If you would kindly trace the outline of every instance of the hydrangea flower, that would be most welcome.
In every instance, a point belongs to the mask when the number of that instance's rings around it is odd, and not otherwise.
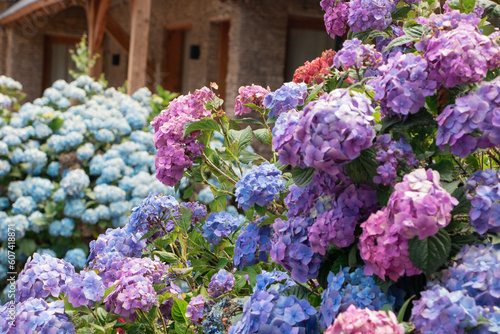
[[[325,12],[324,17],[324,21],[327,33],[333,38],[337,36],[341,36],[345,35],[349,12],[349,4],[340,0],[321,0],[320,4],[322,8]]]
[[[478,32],[477,26],[460,22],[456,28],[452,30],[440,33],[430,38],[425,48],[425,52],[424,56],[429,65],[429,79],[434,80],[445,87],[450,88],[460,85],[478,82],[484,78],[488,70],[492,70],[500,65],[500,47],[488,37]]]
[[[394,297],[388,297],[375,282],[372,276],[366,276],[363,272],[363,268],[356,268],[354,272],[349,273],[350,268],[347,267],[340,270],[338,274],[329,273],[328,278],[328,288],[323,292],[321,305],[319,313],[319,321],[322,327],[326,328],[331,325],[338,316],[347,310],[352,306],[361,309],[380,310],[386,305],[394,306]]]
[[[268,93],[264,98],[263,104],[266,109],[270,109],[269,114],[269,118],[276,118],[282,113],[294,109],[298,106],[304,104],[307,94],[307,85],[304,83],[299,83],[289,82],[282,84],[284,85],[274,92]]]
[[[203,232],[202,235],[208,242],[213,244],[217,246],[222,239],[225,238],[235,231],[241,224],[239,218],[234,216],[229,213],[224,211],[224,212],[211,213],[207,219],[202,227]]]
[[[333,65],[336,67],[353,67],[360,68],[362,67],[377,68],[383,63],[382,54],[375,50],[373,45],[362,44],[361,40],[354,38],[344,42],[342,49],[338,51],[333,60]]]
[[[80,194],[83,190],[89,186],[90,182],[89,176],[86,174],[84,170],[80,169],[75,170],[71,171],[61,180],[60,184],[68,196],[76,196]]]
[[[194,131],[184,138],[184,126],[187,122],[196,121],[204,117],[210,116],[211,112],[205,108],[205,104],[214,97],[214,93],[209,89],[205,87],[196,91],[192,94],[178,97],[169,103],[168,109],[164,110],[155,118],[151,124],[155,132],[154,142],[158,151],[155,157],[155,166],[158,180],[167,185],[173,186],[182,179],[185,168],[191,167],[194,160],[201,155],[201,151],[204,147],[196,141],[200,134],[200,131]]]
[[[389,58],[387,63],[377,68],[381,74],[367,83],[375,89],[375,100],[380,103],[382,116],[398,116],[405,119],[409,114],[415,114],[425,105],[425,97],[433,95],[438,85],[436,80],[429,77],[429,65],[426,59],[419,55],[415,55],[410,53],[406,54],[399,52]]]
[[[383,311],[374,311],[367,309],[356,308],[354,305],[350,305],[345,312],[342,313],[336,318],[334,324],[325,330],[325,334],[346,334],[369,333],[400,334],[404,334],[405,332],[403,325],[398,323],[396,316],[392,311],[387,312]]]
[[[317,57],[317,58],[310,62],[306,61],[304,65],[299,67],[295,70],[293,78],[293,82],[297,84],[303,82],[307,84],[307,85],[311,85],[315,83],[319,84],[323,82],[325,77],[331,73],[330,70],[333,64],[333,59],[336,53],[332,49],[323,51],[321,57]]]
[[[243,227],[235,243],[234,256],[233,260],[235,266],[237,266],[241,269],[247,266],[251,266],[260,262],[264,262],[268,260],[270,250],[271,250],[271,225],[264,225],[260,226],[258,225],[268,217],[263,217],[249,223]]]
[[[220,269],[215,275],[213,275],[210,282],[207,290],[209,294],[212,298],[216,298],[231,291],[235,283],[234,276],[230,273],[226,272],[224,269]]]
[[[74,266],[64,260],[54,258],[49,255],[41,255],[36,253],[29,258],[23,270],[19,275],[16,284],[16,302],[22,302],[31,297],[44,299],[50,296],[54,297],[58,297],[61,293],[65,293],[67,289],[67,283],[75,274]]]
[[[65,260],[70,263],[76,268],[80,268],[80,269],[84,267],[87,261],[87,256],[84,250],[80,248],[73,248],[75,249],[68,250],[65,255],[64,260]]]
[[[236,185],[235,196],[239,207],[246,211],[252,206],[256,204],[262,207],[270,204],[271,202],[279,197],[280,192],[284,190],[284,185],[281,171],[274,165],[264,162],[259,166],[255,167],[248,173],[244,175]]]
[[[315,314],[318,312],[311,306],[307,300],[300,300],[294,295],[286,296],[279,294],[295,283],[290,283],[286,273],[276,272],[269,273],[263,272],[263,274],[257,275],[257,285],[254,289],[253,293],[243,306],[243,314],[241,318],[235,325],[231,326],[228,332],[229,334],[258,333],[299,333],[301,332],[314,334],[319,333],[319,328]],[[279,282],[284,280],[284,284]]]
[[[371,126],[374,121],[373,114],[374,110],[365,95],[344,89],[337,89],[322,96],[316,101],[311,102],[297,115],[298,121],[295,127],[287,130],[283,133],[279,132],[274,133],[277,138],[273,138],[273,146],[280,157],[280,161],[282,165],[290,164],[294,166],[298,165],[303,168],[312,167],[326,172],[333,175],[341,171],[341,166],[358,157],[361,151],[371,146],[376,133]],[[286,139],[281,137],[286,135]]]
[[[199,324],[200,320],[203,319],[203,313],[205,306],[206,300],[202,295],[198,295],[200,296],[193,297],[190,301],[186,308],[186,312],[185,314],[188,319],[195,325]]]
[[[460,334],[465,332],[464,328],[476,325],[479,317],[480,309],[476,304],[473,298],[468,296],[461,290],[451,292],[439,285],[434,285],[421,293],[421,298],[413,302],[412,314],[410,320],[414,323],[417,330],[422,333],[428,332],[456,333]]]
[[[387,28],[392,22],[391,11],[395,10],[397,2],[393,0],[351,0],[349,3],[349,13],[347,21],[350,28],[353,32],[357,32],[364,31],[368,29],[379,30],[381,31]]]
[[[277,218],[273,224],[274,234],[270,254],[273,261],[281,265],[290,272],[293,279],[301,283],[305,283],[309,278],[313,279],[317,277],[321,262],[321,258],[319,254],[314,252],[312,248],[307,234],[307,230],[311,223],[312,219],[299,216],[287,221]]]
[[[31,214],[36,208],[37,204],[31,196],[24,196],[19,198],[18,198],[12,206],[12,213],[16,215],[24,214],[27,215]]]
[[[30,298],[16,304],[15,309],[15,317],[14,326],[12,326],[9,320],[9,303],[0,307],[0,333],[12,334],[23,333],[30,334],[35,333],[46,334],[53,333],[52,329],[57,329],[57,333],[64,334],[71,334],[75,333],[74,325],[70,320],[68,316],[65,312],[64,301],[58,300],[48,303],[42,299],[34,298]]]
[[[258,85],[253,84],[250,86],[243,86],[238,89],[239,94],[235,100],[235,115],[241,115],[251,113],[253,109],[243,105],[246,104],[253,104],[261,108],[264,108],[263,102],[264,98],[269,92],[269,88],[266,89]]]
[[[105,293],[105,288],[102,279],[97,275],[95,271],[83,271],[79,274],[75,274],[67,284],[67,290],[66,294],[70,303],[75,307],[85,306],[90,305],[94,302],[101,301],[101,300]]]

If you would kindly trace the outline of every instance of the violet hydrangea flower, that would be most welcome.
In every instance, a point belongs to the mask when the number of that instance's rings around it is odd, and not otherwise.
[[[19,275],[16,284],[17,293],[16,294],[16,302],[22,302],[31,297],[44,299],[50,296],[57,297],[67,291],[67,284],[75,274],[74,266],[64,260],[58,259],[46,254],[42,255],[35,253],[28,260],[23,270]]]
[[[202,227],[203,232],[202,235],[208,242],[213,244],[218,245],[221,240],[237,230],[236,229],[242,224],[239,218],[229,213],[224,211],[224,212],[211,213],[207,219]]]
[[[266,89],[258,85],[253,84],[250,86],[243,86],[238,89],[239,94],[235,100],[235,115],[241,115],[251,113],[253,109],[243,105],[248,104],[253,104],[261,108],[264,108],[263,102],[266,95],[270,92],[269,88]]]
[[[373,45],[362,44],[361,40],[354,38],[352,40],[348,40],[344,42],[342,49],[338,51],[334,58],[333,63],[334,67],[354,67],[359,68],[364,67],[377,68],[383,64],[382,54],[375,50]]]
[[[265,162],[258,166],[255,167],[241,178],[241,180],[236,183],[235,196],[239,207],[246,211],[251,207],[256,204],[262,207],[270,204],[274,200],[278,198],[281,191],[285,189],[281,171],[274,165]]]
[[[264,262],[268,260],[270,250],[271,250],[271,225],[265,225],[259,226],[260,223],[267,218],[266,216],[249,223],[243,227],[235,243],[233,263],[241,269],[247,266],[251,266],[260,262]]]
[[[339,0],[321,0],[320,4],[322,8],[325,12],[324,16],[324,20],[327,33],[333,38],[336,36],[341,36],[345,35],[347,23],[349,11],[349,6],[346,2]]]
[[[379,30],[383,30],[389,26],[392,22],[391,11],[395,10],[397,2],[393,0],[351,0],[349,3],[349,14],[347,23],[353,32],[357,32],[364,31],[368,29]]]
[[[79,274],[75,274],[69,282],[68,281],[66,295],[68,298],[68,302],[72,304],[75,308],[77,307],[91,305],[92,302],[100,301],[104,295],[105,289],[102,279],[93,271],[83,271]]]
[[[191,121],[196,121],[204,117],[210,116],[211,111],[206,109],[205,104],[214,97],[214,93],[209,89],[205,87],[191,94],[181,96],[171,101],[167,109],[162,111],[151,123],[155,132],[155,146],[158,151],[155,157],[155,163],[157,178],[166,185],[173,186],[182,179],[185,168],[191,167],[194,160],[200,156],[203,149],[203,145],[196,142],[201,132],[196,130],[184,138],[184,125]]]
[[[500,232],[500,176],[498,171],[488,169],[483,171],[478,171],[470,176],[465,185],[466,197],[471,203],[471,208],[469,212],[471,223],[478,233],[483,234],[487,232]]]
[[[274,92],[268,93],[264,98],[263,104],[266,109],[270,109],[269,116],[271,118],[277,118],[282,112],[286,112],[299,106],[304,104],[307,94],[307,85],[304,83],[299,83],[289,82],[282,84],[284,85]]]
[[[216,274],[212,276],[211,280],[208,287],[208,292],[211,297],[216,298],[231,291],[235,283],[234,276],[230,273],[226,272],[224,269],[220,269]]]
[[[396,316],[392,311],[387,312],[383,311],[374,311],[367,309],[356,308],[354,305],[350,305],[345,312],[342,313],[336,318],[334,323],[326,330],[324,334],[346,334],[369,333],[400,334],[404,334],[405,332],[403,325],[398,323]]]
[[[185,314],[188,319],[195,325],[197,325],[203,317],[203,313],[205,306],[206,300],[202,295],[198,295],[200,296],[192,297],[190,301],[186,308],[186,312]]]

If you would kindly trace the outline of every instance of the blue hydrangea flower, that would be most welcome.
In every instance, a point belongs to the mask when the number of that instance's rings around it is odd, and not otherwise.
[[[87,255],[86,255],[84,250],[80,248],[76,248],[67,251],[65,256],[64,259],[65,260],[70,263],[76,268],[80,269],[84,267],[86,263],[87,259]]]
[[[0,142],[0,156],[6,156],[9,152],[9,148],[7,144],[5,142],[1,141]]]
[[[2,211],[10,207],[10,201],[8,197],[0,197],[0,211]]]
[[[60,202],[66,199],[66,191],[65,193],[64,189],[60,188],[52,195],[52,199],[56,202]]]
[[[39,203],[39,202],[47,200],[51,196],[51,192],[54,187],[51,181],[47,179],[38,177],[32,177],[34,178],[29,178],[25,180],[25,186],[28,192],[35,202]]]
[[[47,167],[47,174],[51,177],[55,177],[60,174],[59,173],[60,166],[59,162],[55,161],[52,161]]]
[[[60,185],[64,190],[68,196],[76,196],[82,193],[83,189],[88,187],[90,183],[90,179],[83,169],[76,169],[71,171],[61,180]]]
[[[12,207],[13,208],[12,213],[18,215],[23,214],[28,215],[32,213],[36,208],[37,204],[30,195],[25,197],[20,197],[20,198],[16,200]]]
[[[3,177],[7,175],[11,170],[11,166],[9,162],[4,160],[0,160],[0,177]]]
[[[99,213],[94,209],[89,208],[87,209],[86,209],[81,218],[82,222],[89,224],[96,224],[99,220]]]
[[[269,204],[274,200],[278,198],[281,191],[285,189],[281,171],[274,165],[264,162],[259,166],[254,168],[248,173],[244,175],[240,181],[236,185],[235,195],[239,207],[246,211],[252,206],[256,204],[263,207]]]
[[[319,313],[319,319],[321,326],[325,329],[332,324],[337,316],[342,312],[346,311],[349,306],[353,305],[358,308],[367,308],[371,310],[380,310],[386,305],[393,306],[395,300],[393,296],[388,297],[375,282],[372,276],[366,276],[362,268],[357,268],[354,272],[349,273],[350,268],[347,267],[340,270],[338,274],[329,273],[328,278],[328,288],[323,292],[321,305]]]
[[[77,156],[80,161],[85,161],[89,159],[94,155],[95,151],[94,145],[91,143],[87,143],[77,149],[76,154],[77,152]]]
[[[268,260],[270,249],[271,251],[271,225],[266,225],[258,226],[268,217],[263,217],[253,222],[251,222],[243,228],[235,243],[234,256],[234,265],[239,267],[241,269],[247,266],[251,266],[260,262],[264,262]]]
[[[211,213],[205,222],[202,228],[203,232],[202,235],[208,242],[213,244],[218,245],[221,240],[237,230],[236,229],[240,226],[241,222],[238,218],[234,216],[229,213],[224,211],[225,212]]]
[[[68,198],[66,201],[64,209],[64,213],[67,217],[76,218],[80,218],[83,213],[85,212],[86,208],[85,202],[82,199],[78,198]]]
[[[95,194],[96,198],[96,201],[102,204],[117,202],[125,200],[126,192],[118,187],[105,184],[100,184],[102,185],[97,185],[94,189]]]
[[[27,217],[23,215],[7,216],[8,215],[0,210],[0,241],[8,241],[9,228],[11,232],[13,227],[16,239],[20,239],[24,237],[26,231],[29,227],[29,222]]]
[[[115,139],[114,133],[107,129],[100,129],[95,135],[96,140],[104,142],[109,143],[113,142]]]
[[[304,104],[307,94],[307,86],[305,83],[301,83],[297,84],[293,82],[283,83],[283,86],[274,92],[268,93],[264,98],[263,104],[266,109],[270,109],[269,117],[273,118],[277,118],[282,112],[286,112],[299,106]]]

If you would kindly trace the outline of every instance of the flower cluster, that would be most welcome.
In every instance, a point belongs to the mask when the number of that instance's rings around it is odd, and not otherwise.
[[[239,218],[229,213],[224,211],[225,212],[211,213],[206,220],[204,225],[202,227],[203,232],[202,235],[208,242],[213,244],[218,245],[220,241],[228,236],[235,231],[242,224]]]
[[[362,67],[377,68],[383,63],[382,54],[375,50],[373,45],[362,44],[361,40],[354,38],[354,39],[345,41],[341,50],[338,51],[333,60],[333,65],[336,67],[355,67],[359,69]]]
[[[469,212],[471,223],[477,232],[481,234],[488,232],[500,232],[500,190],[500,176],[497,171],[488,169],[482,171],[478,171],[471,175],[465,184],[466,196],[471,203],[471,208]]]
[[[331,73],[330,70],[333,64],[333,59],[336,53],[332,49],[323,51],[321,57],[317,57],[317,58],[310,62],[306,61],[304,65],[296,69],[293,78],[293,82],[298,84],[303,82],[307,84],[307,85],[311,85],[315,83],[319,84],[323,82],[325,77]]]
[[[426,46],[424,56],[430,66],[429,79],[434,80],[448,88],[454,87],[460,85],[478,82],[486,76],[487,71],[496,68],[500,65],[500,47],[487,36],[481,34],[476,26],[466,23],[460,22],[456,28],[452,30],[440,33],[430,38]]]
[[[349,11],[349,6],[347,3],[340,0],[321,0],[320,4],[322,8],[325,12],[324,16],[324,20],[327,33],[333,38],[336,36],[342,36],[345,34]]]
[[[286,296],[279,294],[290,286],[289,279],[285,273],[277,272],[268,273],[264,272],[257,276],[257,284],[252,295],[244,304],[242,318],[233,326],[229,330],[228,334],[261,333],[274,333],[299,332],[304,331],[312,334],[319,333],[319,327],[315,315],[318,312],[311,306],[307,300],[300,300],[294,295]],[[278,282],[285,280],[285,285]]]
[[[269,113],[269,117],[273,118],[277,118],[281,113],[294,109],[298,106],[304,104],[307,93],[307,85],[304,83],[299,83],[290,82],[283,84],[283,86],[274,92],[268,93],[264,98],[263,104],[266,109],[270,109]]]
[[[392,23],[391,12],[396,9],[397,2],[393,0],[351,0],[349,3],[349,13],[347,22],[350,28],[354,32],[364,31],[368,29],[379,30],[383,30],[389,26]]]
[[[101,278],[97,275],[95,271],[83,271],[79,274],[72,275],[71,281],[69,281],[67,285],[68,287],[66,293],[68,300],[74,307],[87,306],[94,302],[100,301],[104,295],[105,291],[105,287]]]
[[[241,180],[236,183],[235,196],[239,207],[246,211],[255,204],[262,207],[269,205],[271,202],[279,197],[280,192],[284,190],[284,184],[281,171],[274,165],[264,161],[260,166],[255,167],[241,178]]]
[[[207,290],[209,294],[212,298],[216,298],[231,291],[235,283],[234,276],[230,273],[226,272],[224,269],[220,269],[215,275],[213,275],[210,282]]]
[[[239,267],[240,269],[247,266],[251,266],[260,262],[264,262],[268,260],[270,250],[271,250],[271,225],[264,225],[260,226],[258,225],[268,218],[265,216],[247,224],[242,229],[235,243],[234,256],[234,265]]]
[[[273,261],[281,265],[291,273],[291,277],[297,281],[302,283],[306,282],[309,278],[316,278],[321,262],[321,258],[319,254],[314,252],[312,248],[308,237],[307,230],[313,220],[303,216],[299,216],[288,220],[276,219],[273,225],[274,232],[270,254]]]
[[[38,333],[45,334],[52,333],[55,329],[58,333],[65,334],[71,334],[75,333],[75,329],[74,324],[70,321],[69,316],[65,313],[64,300],[58,300],[48,303],[42,299],[34,298],[29,298],[17,304],[15,310],[15,320],[13,326],[9,320],[9,303],[0,307],[0,333],[10,334],[21,333]]]
[[[317,101],[312,101],[299,113],[282,114],[277,122],[277,128],[273,129],[273,147],[279,156],[279,160],[282,165],[291,164],[292,166],[311,167],[321,170],[333,175],[340,172],[340,166],[349,162],[359,156],[361,151],[371,146],[376,133],[371,126],[374,120],[372,115],[374,111],[365,95],[344,89],[338,89],[320,97]]]
[[[243,86],[238,89],[239,94],[235,100],[235,115],[241,115],[251,113],[253,109],[249,107],[245,106],[245,104],[253,104],[260,108],[264,108],[263,102],[265,96],[270,92],[269,88],[266,89],[258,85],[253,84],[250,86]]]
[[[500,109],[500,100],[499,96],[500,88],[500,81],[496,78],[495,80],[485,83],[476,91],[456,99],[454,104],[448,105],[436,119],[439,125],[436,137],[436,143],[442,149],[449,145],[452,153],[463,158],[475,151],[478,148],[485,148],[494,147],[500,144]]]
[[[16,302],[22,302],[27,300],[31,297],[44,299],[50,296],[56,297],[66,292],[68,283],[75,274],[75,271],[72,265],[64,260],[57,259],[49,255],[42,255],[35,253],[28,260],[22,272],[20,273],[16,283]]]
[[[349,273],[350,268],[342,268],[338,274],[329,273],[328,278],[328,288],[322,293],[322,301],[319,313],[319,321],[322,327],[326,328],[332,324],[339,314],[346,311],[348,307],[353,306],[362,309],[367,308],[371,310],[380,310],[386,305],[394,306],[394,298],[388,297],[375,282],[372,276],[366,276],[363,272],[363,268],[357,268],[354,272]]]
[[[429,77],[428,61],[419,55],[398,53],[389,58],[387,63],[379,67],[380,76],[378,76],[368,82],[375,90],[375,100],[380,103],[382,116],[397,116],[405,118],[410,114],[415,114],[425,105],[425,97],[432,95],[437,87],[437,83],[435,79]]]
[[[342,313],[336,318],[334,323],[325,332],[325,334],[345,334],[368,333],[400,334],[404,334],[405,330],[402,324],[399,324],[395,315],[392,311],[387,312],[381,311],[374,311],[367,309],[358,308],[353,305],[350,305],[345,312]]]
[[[209,89],[205,87],[196,91],[192,94],[178,97],[170,103],[168,109],[162,111],[151,123],[155,132],[154,143],[158,151],[155,157],[156,174],[158,179],[166,185],[173,186],[182,179],[185,168],[191,167],[194,160],[201,155],[201,152],[204,148],[202,144],[196,143],[201,132],[195,131],[184,137],[184,127],[186,123],[210,116],[211,112],[204,107],[208,101],[214,98],[214,93]]]
[[[399,141],[392,140],[391,135],[389,134],[378,136],[374,144],[374,147],[377,151],[377,155],[376,160],[380,162],[381,165],[377,168],[377,176],[374,176],[373,180],[375,184],[394,185],[397,177],[396,169],[414,168],[418,166],[418,163],[410,145],[406,141],[402,134]]]
[[[197,325],[203,317],[203,313],[205,306],[206,300],[202,295],[198,295],[200,296],[193,297],[190,301],[186,308],[186,312],[185,314],[188,319],[195,325]]]
[[[421,272],[410,262],[408,255],[408,240],[416,237],[423,239],[437,233],[439,229],[447,226],[451,219],[451,210],[459,202],[440,186],[439,180],[440,176],[438,171],[419,169],[409,174],[405,175],[402,182],[395,185],[395,191],[391,194],[387,207],[370,216],[368,220],[361,225],[363,232],[360,238],[359,248],[361,252],[361,256],[366,264],[365,273],[369,275],[375,274],[384,279],[386,275],[395,280],[404,275],[411,276]]]

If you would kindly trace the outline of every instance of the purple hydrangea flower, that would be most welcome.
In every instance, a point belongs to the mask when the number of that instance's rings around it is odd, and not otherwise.
[[[83,271],[79,274],[75,274],[67,284],[67,289],[66,296],[68,297],[68,301],[76,308],[77,307],[90,305],[94,302],[100,301],[104,295],[105,289],[102,278],[97,275],[95,271]]]
[[[386,305],[394,306],[394,297],[388,297],[375,282],[372,276],[366,276],[363,272],[363,268],[357,268],[354,272],[349,273],[350,268],[342,268],[338,274],[329,273],[328,278],[328,288],[323,292],[321,305],[319,313],[319,322],[322,327],[326,328],[333,323],[335,319],[340,313],[345,312],[350,305],[363,309],[367,308],[371,310],[380,310]]]
[[[243,86],[239,88],[239,94],[235,100],[235,115],[242,115],[248,113],[252,113],[253,109],[243,105],[246,104],[253,104],[260,108],[264,108],[263,102],[265,96],[269,93],[269,89],[270,88],[266,89],[258,85],[253,84],[250,86]]]
[[[324,20],[327,33],[333,38],[336,36],[341,36],[345,35],[347,23],[349,11],[349,4],[340,0],[321,0],[320,4],[322,8],[325,12],[324,16]]]
[[[341,166],[358,157],[361,151],[371,146],[376,133],[371,126],[374,120],[372,115],[374,111],[369,100],[362,94],[344,89],[338,89],[322,96],[316,101],[311,102],[297,115],[298,121],[294,128],[274,131],[273,147],[280,157],[280,164],[291,164],[292,166],[311,167],[321,170],[333,175],[341,171]]]
[[[205,87],[190,94],[179,97],[170,102],[168,108],[160,113],[151,123],[155,132],[155,146],[158,151],[155,157],[155,166],[158,180],[167,185],[173,186],[182,179],[185,168],[191,167],[195,159],[201,155],[201,152],[204,148],[202,144],[196,142],[201,132],[196,130],[184,138],[184,127],[186,123],[210,116],[211,111],[206,109],[205,104],[214,97],[214,93],[206,87]]]
[[[15,317],[14,326],[8,321],[9,317],[9,303],[0,307],[0,333],[13,334],[32,334],[36,333],[45,334],[55,333],[66,334],[75,334],[74,324],[70,320],[68,316],[65,312],[64,301],[58,300],[48,303],[42,299],[36,298],[29,298],[16,304],[15,309]]]
[[[272,241],[272,245],[270,254],[273,261],[281,265],[291,273],[291,277],[299,282],[304,283],[310,278],[315,279],[317,276],[321,262],[321,258],[319,254],[314,252],[312,248],[308,237],[307,230],[312,223],[312,219],[299,216],[287,221],[279,218],[273,223],[274,235]]]
[[[348,40],[344,42],[342,49],[338,51],[334,58],[333,63],[334,67],[349,67],[353,66],[359,68],[364,67],[377,68],[383,64],[382,54],[375,50],[373,45],[362,44],[361,40],[354,38],[352,40]]]
[[[234,254],[234,265],[239,267],[241,269],[247,266],[251,266],[260,262],[264,262],[268,260],[270,250],[271,250],[271,225],[265,225],[259,226],[260,223],[268,217],[263,217],[244,226],[235,243]]]
[[[200,296],[193,297],[186,308],[186,312],[185,314],[188,319],[195,325],[197,325],[203,317],[203,313],[205,306],[206,300],[202,295],[198,295]]]
[[[27,261],[23,270],[19,275],[16,284],[17,293],[16,294],[16,302],[22,302],[27,300],[31,297],[44,299],[50,296],[57,297],[61,294],[66,292],[67,288],[67,284],[75,274],[74,266],[64,260],[58,259],[48,255],[42,255],[35,253]]]
[[[236,229],[242,224],[239,218],[227,212],[219,212],[217,213],[211,213],[205,222],[202,228],[203,232],[202,235],[208,242],[213,244],[218,245],[221,240],[237,230]]]
[[[241,180],[236,183],[235,196],[239,207],[246,211],[256,204],[262,207],[269,205],[274,200],[278,198],[281,191],[285,189],[281,171],[274,165],[265,162],[258,166],[255,167],[241,178]]]
[[[208,287],[208,292],[211,297],[216,298],[231,291],[235,283],[234,276],[230,273],[226,272],[224,269],[220,269],[216,274],[212,276],[211,280]]]
[[[388,59],[388,63],[379,67],[380,76],[376,77],[368,82],[375,90],[375,100],[380,102],[382,115],[397,116],[405,118],[410,114],[415,114],[425,105],[425,97],[432,95],[437,87],[437,82],[429,78],[428,62],[420,55],[398,53]]]
[[[471,203],[471,208],[469,212],[471,223],[478,233],[483,234],[487,232],[500,232],[500,176],[498,171],[488,169],[483,171],[478,171],[470,176],[465,185],[466,197]]]
[[[307,94],[307,85],[304,83],[299,83],[289,82],[283,84],[283,86],[274,92],[269,92],[264,98],[263,104],[266,109],[270,109],[269,117],[273,118],[278,117],[281,113],[286,112],[299,106],[304,104]]]
[[[473,298],[468,296],[461,290],[451,292],[439,285],[435,285],[421,293],[421,298],[413,302],[414,306],[412,310],[412,315],[410,319],[415,325],[418,332],[426,333],[429,332],[454,333],[460,334],[464,333],[464,328],[477,325],[480,309],[476,304]]]
[[[397,2],[393,0],[351,0],[349,3],[349,14],[347,23],[353,32],[357,32],[364,31],[368,29],[379,30],[383,30],[389,26],[392,22],[391,11],[395,10]]]

